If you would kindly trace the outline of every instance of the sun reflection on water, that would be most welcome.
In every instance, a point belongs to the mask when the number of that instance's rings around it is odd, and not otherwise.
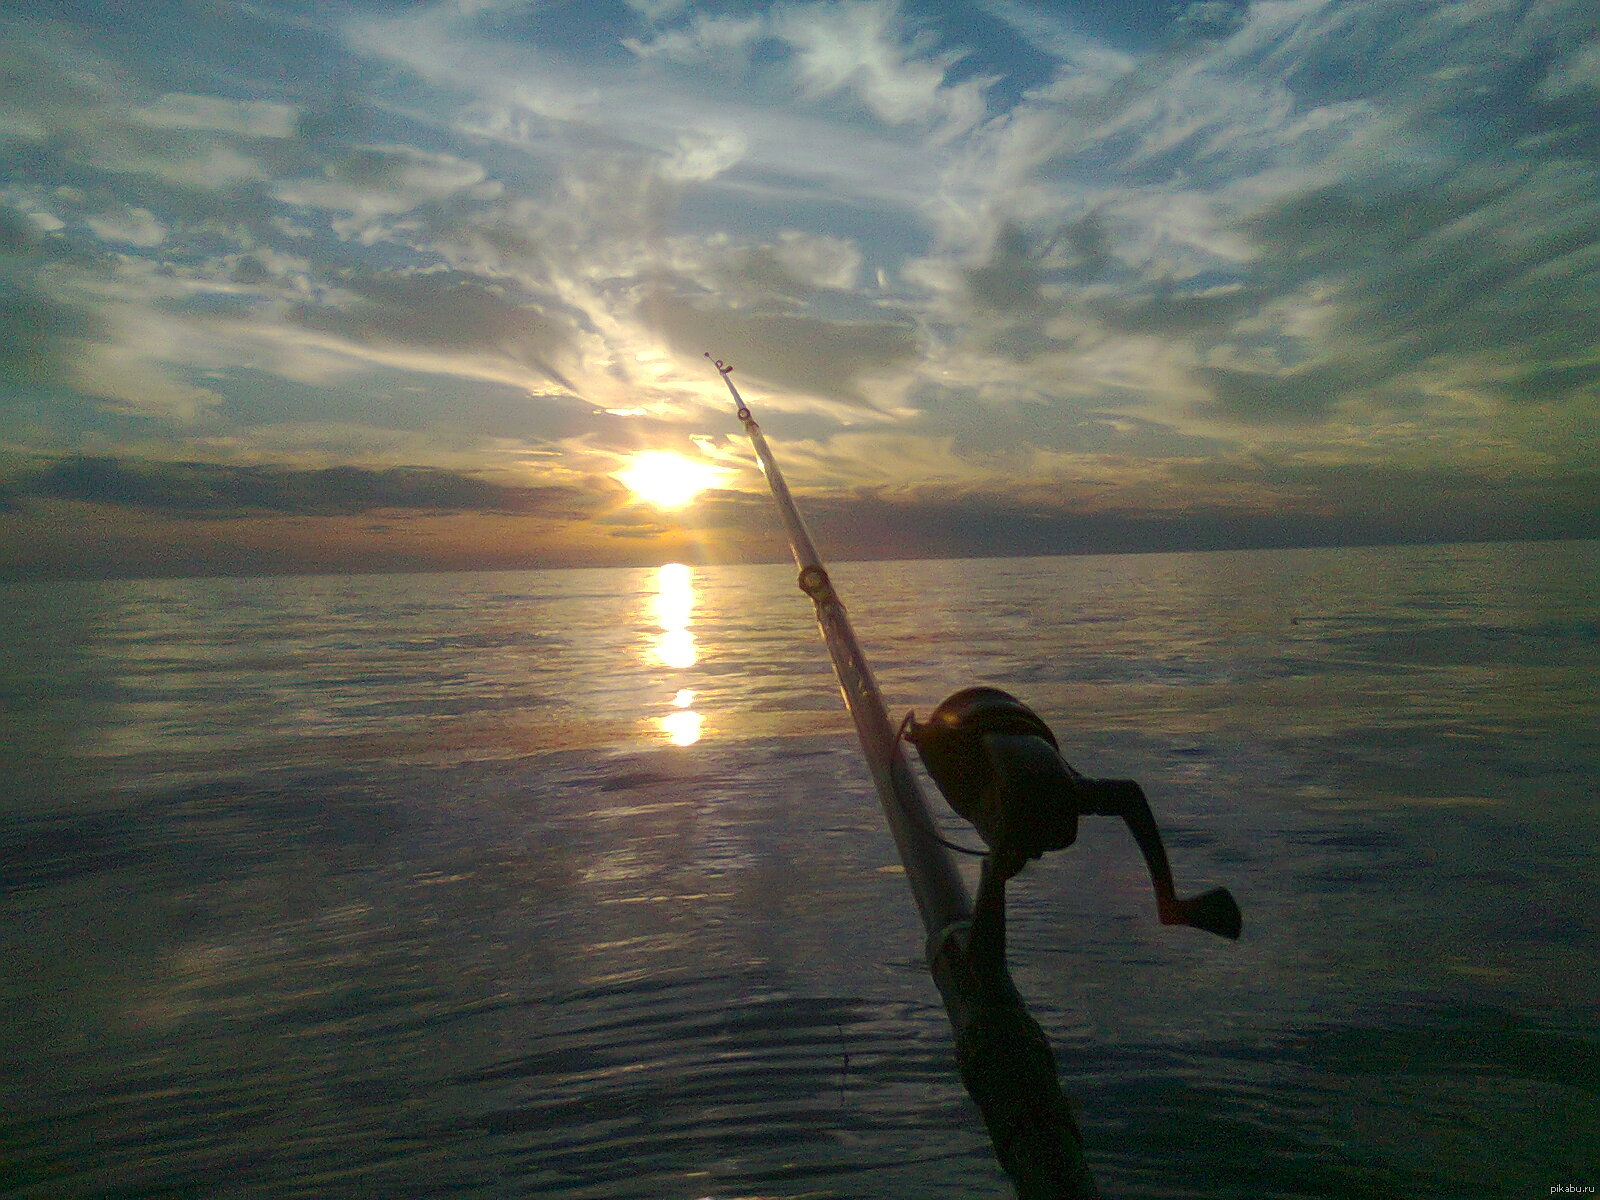
[[[687,670],[698,662],[698,649],[690,628],[695,600],[692,568],[683,563],[668,563],[657,569],[656,576],[656,592],[651,601],[650,611],[660,632],[652,637],[652,654],[659,664],[675,670]],[[700,740],[704,726],[704,717],[692,708],[696,694],[690,688],[679,688],[670,700],[675,711],[656,718],[656,723],[669,742],[677,746],[689,746]]]
[[[704,720],[701,714],[691,710],[678,710],[657,719],[658,723],[670,742],[677,746],[687,746],[698,742],[702,736]]]
[[[687,630],[667,630],[656,638],[655,653],[658,660],[662,665],[676,669],[686,669],[695,665],[698,657],[693,635]]]

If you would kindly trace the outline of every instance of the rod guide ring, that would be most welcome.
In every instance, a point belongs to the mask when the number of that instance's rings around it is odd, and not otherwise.
[[[800,590],[817,602],[831,600],[836,598],[829,576],[823,567],[813,564],[805,567],[799,572],[798,583]]]

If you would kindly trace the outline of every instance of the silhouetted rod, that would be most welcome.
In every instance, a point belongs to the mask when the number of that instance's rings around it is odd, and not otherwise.
[[[842,691],[920,913],[929,935],[971,917],[972,907],[965,885],[949,856],[934,838],[934,827],[926,803],[897,738],[875,679],[847,616],[765,438],[722,363],[716,363],[733,398],[778,507],[800,575],[799,587],[810,597]]]
[[[938,841],[928,807],[904,753],[868,663],[765,437],[730,377],[731,367],[716,361],[778,506],[798,568],[800,589],[812,599],[820,627],[927,935],[926,958],[950,1017],[961,1078],[982,1115],[1001,1165],[1013,1179],[1019,1200],[1091,1200],[1099,1194],[1083,1161],[1081,1139],[1059,1084],[1055,1061],[1044,1033],[1030,1015],[1009,976],[1004,959],[1004,880],[991,875],[987,859],[976,910],[954,862]]]

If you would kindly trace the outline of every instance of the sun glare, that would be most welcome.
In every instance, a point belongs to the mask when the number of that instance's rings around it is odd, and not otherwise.
[[[702,492],[719,484],[727,474],[726,470],[668,451],[645,451],[634,454],[627,465],[614,475],[640,499],[662,509],[677,509],[686,506]]]

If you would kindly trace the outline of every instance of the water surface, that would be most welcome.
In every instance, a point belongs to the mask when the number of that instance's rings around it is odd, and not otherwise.
[[[921,932],[805,601],[783,566],[9,586],[4,591],[0,979],[0,1193],[22,1197],[999,1197],[1008,1190],[952,1069],[948,1027],[920,957]],[[1237,945],[1157,924],[1139,857],[1124,831],[1088,821],[1077,846],[1031,868],[1012,890],[1012,973],[1052,1040],[1102,1188],[1112,1197],[1514,1197],[1600,1182],[1596,815],[1600,545],[1544,544],[844,565],[833,572],[897,714],[979,681],[1011,689],[1045,714],[1080,770],[1141,779],[1167,832],[1181,889],[1226,884],[1241,898],[1247,933]]]

